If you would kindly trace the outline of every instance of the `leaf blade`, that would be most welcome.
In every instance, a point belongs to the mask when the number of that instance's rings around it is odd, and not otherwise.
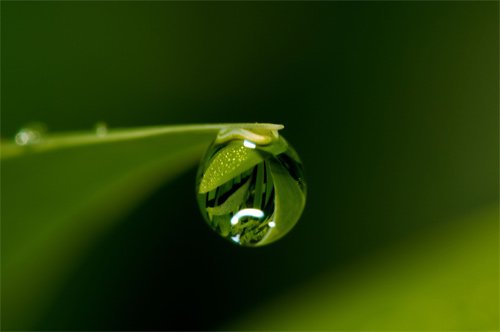
[[[104,137],[97,137],[93,134],[68,133],[46,137],[41,143],[31,146],[18,146],[11,142],[2,142],[2,211],[2,257],[3,287],[2,300],[5,305],[2,317],[2,324],[9,329],[29,329],[60,282],[70,270],[78,256],[89,246],[96,236],[112,227],[116,216],[127,212],[150,192],[178,174],[194,166],[219,130],[228,126],[269,126],[266,124],[218,124],[144,128],[111,132]]]

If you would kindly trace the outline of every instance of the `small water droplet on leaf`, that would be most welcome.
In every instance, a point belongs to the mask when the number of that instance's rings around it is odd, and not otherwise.
[[[47,130],[45,125],[41,123],[34,123],[27,125],[20,129],[16,134],[14,139],[17,145],[24,146],[40,143],[43,137]]]
[[[290,231],[299,219],[305,205],[306,189],[301,162],[297,154],[285,139],[274,132],[268,134],[268,140],[261,140],[267,144],[260,144],[251,140],[252,135],[247,135],[241,129],[234,133],[223,132],[210,146],[201,163],[198,171],[196,187],[198,203],[202,214],[210,228],[226,239],[239,245],[252,247],[265,245],[274,242]]]
[[[107,135],[108,133],[108,127],[106,123],[104,122],[97,122],[94,128],[95,132],[98,137],[103,137]]]

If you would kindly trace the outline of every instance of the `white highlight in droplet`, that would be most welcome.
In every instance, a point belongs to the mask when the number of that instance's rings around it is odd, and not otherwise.
[[[258,209],[249,208],[247,209],[243,209],[237,212],[231,219],[231,224],[234,225],[238,224],[240,218],[245,217],[251,217],[260,218],[264,217],[264,213],[263,211]]]
[[[256,148],[256,144],[248,140],[244,140],[243,143],[244,146],[248,148],[254,149]]]
[[[240,234],[236,234],[238,235],[231,237],[231,238],[234,242],[239,243],[240,241]]]
[[[268,226],[272,228],[274,228],[276,225],[275,221],[272,221],[268,223]]]

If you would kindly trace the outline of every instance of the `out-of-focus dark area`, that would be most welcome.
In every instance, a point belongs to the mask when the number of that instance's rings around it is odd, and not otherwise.
[[[110,128],[189,123],[238,122],[268,122],[285,124],[283,135],[293,144],[303,160],[308,186],[307,208],[294,230],[276,244],[256,249],[240,248],[221,240],[207,228],[196,206],[194,191],[195,169],[165,185],[96,242],[62,285],[36,328],[42,330],[215,330],[325,274],[336,274],[377,252],[402,255],[408,238],[416,239],[438,228],[454,228],[454,221],[489,207],[498,210],[498,48],[498,2],[384,2],[376,3],[314,2],[199,2],[3,2],[1,6],[1,133],[3,139],[12,137],[21,126],[34,121],[44,122],[50,131],[89,130],[99,121],[105,121]],[[445,315],[436,304],[436,318]],[[368,280],[371,275],[357,275]]]

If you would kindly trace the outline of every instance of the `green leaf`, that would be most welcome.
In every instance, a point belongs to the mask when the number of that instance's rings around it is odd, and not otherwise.
[[[268,146],[260,146],[255,150],[246,148],[242,145],[242,141],[231,142],[221,150],[217,152],[216,156],[212,159],[203,177],[199,187],[199,194],[211,191],[229,181],[238,175],[250,169],[261,162],[265,159],[263,153],[269,153],[276,155],[282,152],[286,151],[287,146],[284,140],[279,140],[275,143]],[[228,160],[234,160],[229,163]]]
[[[117,216],[125,214],[150,192],[182,172],[196,165],[205,150],[221,128],[233,127],[244,128],[282,128],[282,126],[263,124],[217,124],[158,127],[110,131],[103,136],[92,133],[70,133],[42,137],[39,143],[20,146],[12,142],[2,142],[2,210],[2,324],[5,329],[27,328],[37,317],[79,256],[99,235],[110,228]]]
[[[375,253],[339,270],[328,273],[279,297],[275,301],[257,306],[256,310],[247,314],[220,330],[254,330],[383,331],[499,331],[499,297],[498,205],[461,220],[453,220],[433,230],[425,230],[385,252]]]
[[[274,218],[276,226],[269,231],[266,235],[259,243],[259,245],[264,245],[275,241],[289,232],[294,226],[300,217],[304,209],[306,199],[305,195],[299,187],[298,183],[294,181],[290,181],[290,176],[285,168],[275,160],[270,160],[269,163],[274,183],[275,193],[275,203],[276,205]]]
[[[249,179],[239,188],[222,204],[215,207],[208,207],[207,210],[210,214],[214,215],[218,215],[218,216],[230,213],[238,210],[243,200],[245,195],[247,195],[248,188],[250,184],[250,179]]]

